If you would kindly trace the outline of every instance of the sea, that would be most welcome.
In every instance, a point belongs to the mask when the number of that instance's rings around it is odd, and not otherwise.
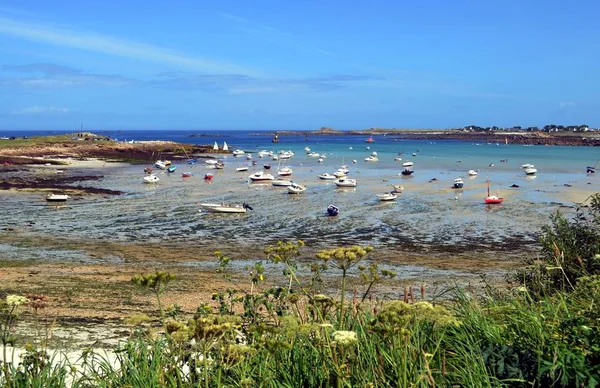
[[[125,130],[109,132],[92,131],[119,141],[162,140],[222,147],[225,141],[230,150],[241,149],[252,155],[252,161],[227,154],[215,155],[227,165],[223,170],[209,169],[201,160],[195,165],[175,160],[176,173],[158,172],[159,182],[154,185],[143,184],[143,166],[107,163],[94,169],[67,168],[66,175],[103,175],[99,181],[81,181],[72,184],[118,190],[126,193],[119,196],[89,195],[77,197],[62,205],[45,203],[41,193],[18,193],[0,192],[0,200],[8,210],[0,221],[0,228],[28,227],[29,234],[49,236],[58,234],[76,239],[92,238],[118,242],[140,242],[193,244],[214,248],[235,244],[257,248],[281,240],[301,239],[316,247],[368,244],[392,252],[512,252],[536,246],[541,228],[549,223],[550,215],[558,211],[574,213],[575,199],[600,190],[598,177],[586,173],[586,166],[595,166],[600,158],[600,147],[546,146],[449,140],[439,141],[405,139],[401,134],[373,135],[374,143],[366,143],[368,135],[312,136],[279,135],[279,143],[273,143],[271,133],[255,131],[198,131],[166,130],[156,131]],[[256,171],[264,171],[264,164],[271,164],[270,174],[276,175],[277,168],[284,165],[294,170],[290,180],[306,185],[307,191],[299,195],[288,194],[287,190],[267,184],[250,183],[248,176]],[[318,180],[317,175],[326,172],[332,173],[342,165],[347,165],[358,183],[356,188],[340,189],[333,182]],[[245,214],[219,214],[200,212],[201,202],[247,203],[254,209]],[[286,161],[258,157],[259,150],[291,150],[295,155]],[[393,185],[402,185],[404,190],[397,200],[387,203],[378,201],[376,194],[390,191]],[[43,136],[71,132],[37,131],[0,131],[0,136]],[[490,192],[506,199],[501,205],[486,205],[483,201],[489,187]],[[400,175],[404,161],[412,161],[414,173],[408,177]],[[534,164],[539,172],[534,176],[527,176],[520,165]],[[338,217],[327,217],[326,209],[332,203],[340,209]],[[463,189],[452,189],[453,179],[461,177],[465,183]],[[323,161],[308,156],[306,149],[322,154]],[[375,151],[379,162],[365,162]],[[234,167],[249,166],[248,172],[237,172]],[[182,178],[181,172],[192,171],[192,178]],[[203,178],[208,172],[215,175],[210,182]],[[469,170],[479,171],[476,177],[467,176]],[[54,173],[55,167],[39,167]]]

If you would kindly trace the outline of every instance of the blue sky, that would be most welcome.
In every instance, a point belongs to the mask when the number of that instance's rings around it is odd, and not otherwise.
[[[485,2],[453,0],[423,1],[196,1],[50,1],[4,0],[0,5],[0,129],[72,129],[82,124],[88,129],[276,129],[307,130],[328,126],[339,129],[386,128],[444,128],[468,125],[512,125],[577,124],[600,125],[600,25],[596,19],[600,12],[600,1],[521,1]]]

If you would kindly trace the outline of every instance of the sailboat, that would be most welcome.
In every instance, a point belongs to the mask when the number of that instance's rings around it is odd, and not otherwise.
[[[219,149],[217,142],[215,141],[213,148],[213,150],[218,151]]]
[[[484,202],[487,204],[498,204],[502,203],[504,199],[502,198],[500,198],[494,195],[490,195],[490,182],[491,181],[487,180],[487,195],[484,199]]]
[[[595,173],[596,171],[596,167],[600,161],[599,159],[594,166],[586,166],[586,172],[589,173]]]
[[[226,142],[225,141],[222,149],[224,151],[228,151],[228,146]]]

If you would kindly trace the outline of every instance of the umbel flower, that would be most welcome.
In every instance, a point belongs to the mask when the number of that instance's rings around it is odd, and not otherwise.
[[[332,333],[333,342],[340,345],[345,346],[351,345],[357,343],[358,341],[357,333],[353,331],[336,331]]]
[[[6,304],[9,306],[14,307],[22,305],[29,303],[29,299],[23,296],[17,295],[8,295],[6,298]]]

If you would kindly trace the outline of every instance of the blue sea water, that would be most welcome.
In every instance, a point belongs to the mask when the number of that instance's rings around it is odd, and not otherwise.
[[[365,143],[367,136],[280,136],[280,143],[271,143],[272,137],[265,133],[234,131],[229,132],[205,131],[198,137],[190,137],[195,131],[124,131],[99,133],[124,141],[166,140],[196,144],[228,143],[230,150],[238,148],[250,153],[259,162],[256,167],[243,158],[222,155],[226,165],[225,170],[209,170],[201,163],[195,166],[179,163],[176,174],[160,173],[158,185],[143,185],[141,166],[105,166],[99,172],[105,177],[100,181],[85,181],[76,184],[124,191],[126,195],[114,197],[88,196],[70,202],[59,212],[39,200],[40,194],[11,195],[0,193],[3,204],[14,210],[4,217],[0,226],[13,226],[35,221],[35,232],[47,235],[66,231],[73,238],[91,236],[114,241],[190,242],[218,247],[233,242],[256,247],[278,240],[301,238],[313,245],[367,243],[389,250],[494,250],[513,249],[522,243],[535,244],[541,226],[548,223],[548,216],[554,211],[573,205],[571,198],[575,192],[591,193],[599,190],[597,177],[585,173],[586,166],[595,164],[600,157],[600,147],[526,146],[514,144],[447,141],[407,140],[400,135],[374,136],[375,143]],[[262,150],[292,150],[296,155],[285,163],[294,169],[293,180],[309,187],[303,195],[289,195],[285,189],[248,183],[248,176],[268,162],[274,175],[279,162],[256,156]],[[255,210],[243,215],[202,214],[198,212],[198,202],[250,203]],[[318,180],[317,174],[335,171],[342,163],[350,166],[350,176],[359,181],[357,189],[339,190],[332,183]],[[378,203],[375,194],[390,190],[393,183],[405,186],[405,192],[394,203]],[[500,206],[483,205],[488,178],[493,191],[506,199]],[[415,173],[407,178],[399,175],[402,161],[395,161],[396,156],[414,162]],[[3,132],[0,136],[30,136],[56,134],[48,131]],[[526,177],[520,166],[525,163],[534,164],[538,170],[536,177]],[[342,209],[338,217],[324,217],[325,209],[331,203]],[[306,155],[305,146],[327,157],[322,163]],[[459,191],[451,188],[453,179],[458,177],[465,179],[465,187]],[[372,164],[363,160],[375,150],[380,160]],[[209,171],[216,175],[210,184],[201,179]],[[237,173],[234,166],[249,165],[249,172]],[[179,172],[191,170],[195,177],[182,179]],[[467,170],[480,170],[476,178],[467,178]]]

